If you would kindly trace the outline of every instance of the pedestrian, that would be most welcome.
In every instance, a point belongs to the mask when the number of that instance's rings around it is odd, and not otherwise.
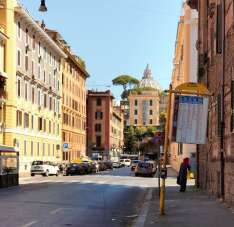
[[[189,158],[184,158],[182,164],[181,162],[178,178],[178,182],[180,185],[180,192],[185,192],[186,190],[187,179],[187,175],[188,171],[190,171],[191,168],[189,164]]]

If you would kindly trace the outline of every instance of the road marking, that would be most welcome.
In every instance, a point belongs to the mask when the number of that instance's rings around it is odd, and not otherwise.
[[[56,209],[51,211],[50,214],[53,215],[61,211],[62,209],[63,208],[58,208]]]
[[[152,187],[148,192],[144,200],[145,201],[141,209],[140,213],[138,217],[135,221],[133,227],[144,227],[146,220],[147,214],[149,210],[150,206],[150,202],[152,199],[153,191]]]
[[[37,221],[33,221],[31,222],[30,222],[22,226],[23,227],[27,227],[32,226],[32,225],[37,223]]]

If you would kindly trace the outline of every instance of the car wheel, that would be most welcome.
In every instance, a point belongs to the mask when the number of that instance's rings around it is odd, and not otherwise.
[[[32,173],[31,174],[32,177],[36,175]]]
[[[135,172],[135,176],[138,177],[140,175],[136,173]]]

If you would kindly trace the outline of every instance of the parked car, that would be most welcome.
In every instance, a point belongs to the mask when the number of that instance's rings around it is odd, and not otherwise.
[[[91,162],[88,161],[84,161],[81,163],[86,174],[89,174],[93,172],[93,171],[92,167],[93,169]]]
[[[131,165],[131,159],[122,159],[120,160],[121,166],[123,166],[130,167]]]
[[[106,167],[106,169],[112,170],[113,169],[113,165],[111,161],[104,161],[104,163]]]
[[[85,172],[85,171],[82,164],[74,163],[69,163],[71,164],[67,164],[64,170],[64,175],[69,176],[69,175],[73,175],[84,174]]]
[[[114,168],[120,168],[121,167],[121,163],[116,161],[112,162],[113,169]]]
[[[137,165],[140,161],[141,160],[133,160],[131,164],[131,171],[134,171]]]
[[[104,161],[99,161],[98,163],[99,167],[99,171],[103,171],[107,170],[107,166],[106,166]]]
[[[51,175],[55,175],[58,176],[60,171],[58,165],[55,164],[51,162],[47,161],[43,161],[37,160],[39,161],[34,161],[32,162],[31,171],[31,176],[40,175],[47,176]]]
[[[153,164],[149,162],[139,162],[136,167],[135,170],[135,176],[149,176],[153,177],[155,175],[156,171],[156,170]]]

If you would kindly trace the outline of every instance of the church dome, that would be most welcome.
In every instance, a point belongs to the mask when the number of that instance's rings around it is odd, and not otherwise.
[[[142,79],[139,84],[139,87],[142,88],[152,88],[158,90],[160,90],[160,86],[159,85],[153,78],[151,70],[149,66],[149,64],[147,64],[146,69],[144,71],[144,75]]]

